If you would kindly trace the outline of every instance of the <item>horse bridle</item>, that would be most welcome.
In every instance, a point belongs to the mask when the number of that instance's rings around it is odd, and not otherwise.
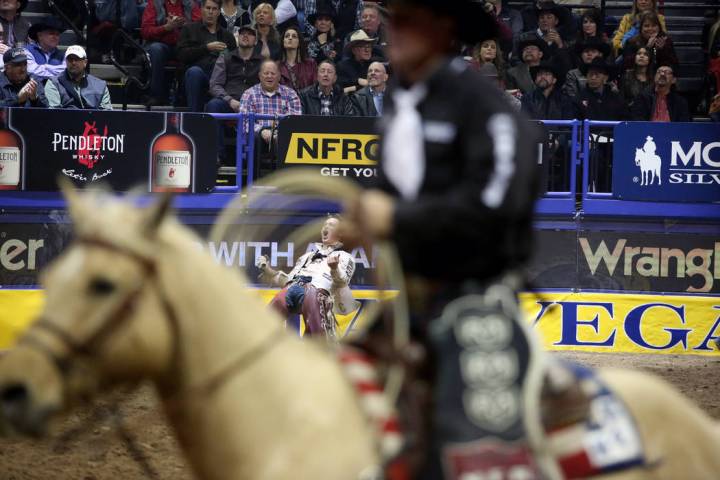
[[[80,342],[62,328],[48,316],[42,316],[33,324],[31,329],[19,340],[18,344],[25,344],[42,352],[58,369],[65,379],[70,372],[73,358],[79,356],[90,357],[97,353],[98,348],[116,331],[128,321],[140,295],[148,279],[157,279],[157,267],[154,261],[132,250],[96,237],[80,237],[75,240],[82,245],[102,248],[125,256],[139,263],[143,270],[143,281],[118,303],[96,330]],[[209,377],[199,385],[183,387],[176,385],[162,385],[168,394],[175,396],[182,393],[211,394],[229,379],[245,370],[258,360],[285,336],[278,334],[282,331],[278,325],[278,329],[254,346],[240,354],[234,361]],[[170,327],[172,342],[171,356],[167,373],[176,373],[181,369],[180,323],[178,315],[157,281],[158,293],[163,310]],[[66,353],[63,357],[59,355],[33,334],[36,329],[43,330],[61,343],[65,347]]]

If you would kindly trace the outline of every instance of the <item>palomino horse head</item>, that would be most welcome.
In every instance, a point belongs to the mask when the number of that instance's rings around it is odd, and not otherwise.
[[[75,227],[76,240],[44,273],[41,280],[47,294],[43,312],[11,351],[0,357],[0,430],[41,436],[51,415],[107,386],[160,374],[171,363],[172,332],[167,322],[168,312],[154,275],[153,251],[158,248],[157,237],[169,205],[168,197],[144,210],[131,208],[118,201],[99,202],[101,198],[85,199],[90,193],[80,194],[66,187],[64,191]]]

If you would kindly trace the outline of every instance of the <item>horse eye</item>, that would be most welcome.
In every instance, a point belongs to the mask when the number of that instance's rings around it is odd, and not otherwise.
[[[98,277],[93,279],[92,279],[88,286],[88,290],[90,294],[95,295],[106,295],[113,292],[115,289],[115,284],[104,278]]]

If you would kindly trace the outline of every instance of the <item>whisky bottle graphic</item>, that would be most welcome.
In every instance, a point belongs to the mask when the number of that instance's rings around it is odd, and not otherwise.
[[[9,108],[0,108],[0,190],[20,190],[20,183],[22,166],[21,147],[22,143],[18,134],[9,129]]]
[[[181,113],[167,112],[165,116],[165,130],[154,142],[151,149],[152,155],[152,192],[168,191],[177,192],[190,192],[193,167],[193,147],[190,139],[181,132]]]

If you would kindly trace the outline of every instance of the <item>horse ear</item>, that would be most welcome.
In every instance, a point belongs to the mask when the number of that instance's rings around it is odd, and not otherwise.
[[[167,192],[162,194],[159,200],[150,206],[143,221],[143,231],[145,235],[150,237],[154,236],[170,210],[172,203],[174,197],[172,193]]]
[[[81,218],[83,209],[80,195],[77,191],[75,186],[66,176],[59,176],[57,180],[58,185],[62,193],[67,205],[67,209],[69,212],[72,219],[76,222]]]

